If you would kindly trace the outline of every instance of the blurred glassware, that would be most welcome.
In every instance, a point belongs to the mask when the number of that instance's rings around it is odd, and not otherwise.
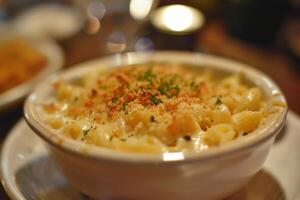
[[[139,20],[143,20],[147,18],[149,16],[151,9],[155,7],[157,1],[151,0],[130,0],[129,9],[130,14],[134,19]]]
[[[104,5],[101,1],[97,0],[89,0],[87,7],[87,15],[90,16],[95,17],[101,20],[104,16],[106,11],[106,9]]]
[[[112,53],[118,53],[124,51],[126,48],[126,40],[125,36],[123,32],[119,30],[114,30],[108,37],[106,43],[107,49]]]
[[[150,38],[146,37],[140,37],[136,42],[134,48],[135,51],[143,52],[146,51],[150,51],[154,50],[154,44],[152,40]]]
[[[97,17],[91,16],[85,24],[85,31],[90,34],[94,34],[98,32],[101,28],[101,24],[99,19]]]
[[[101,28],[101,21],[103,17],[104,17],[106,12],[106,8],[102,1],[98,0],[79,1],[75,0],[75,3],[80,9],[84,18],[85,26],[84,28],[86,32],[90,34],[94,34],[98,32]]]
[[[142,26],[148,21],[150,14],[157,4],[158,0],[89,0],[74,0],[75,5],[81,10],[85,19],[85,32],[92,34],[97,34],[103,28],[105,29],[105,34],[104,38],[105,44],[97,44],[106,49],[106,53],[119,53],[125,51],[130,51],[135,50],[135,46],[138,39],[139,41],[139,31]],[[101,27],[104,20],[106,23],[106,27]]]

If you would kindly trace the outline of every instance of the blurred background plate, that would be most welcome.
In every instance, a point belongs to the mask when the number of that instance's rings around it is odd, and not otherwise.
[[[64,55],[62,49],[54,42],[48,39],[31,38],[31,37],[20,35],[14,32],[10,25],[6,24],[0,24],[0,41],[6,41],[12,39],[19,38],[23,40],[39,52],[44,55],[46,59],[46,63],[42,70],[35,75],[29,80],[22,83],[12,88],[7,90],[0,94],[0,112],[5,111],[14,107],[20,103],[24,98],[39,81],[48,75],[62,68],[64,61]]]
[[[71,186],[57,168],[41,141],[30,129],[27,125],[24,120],[20,120],[12,130],[4,143],[1,158],[1,164],[2,182],[9,196],[14,200],[88,200],[89,198],[80,193]],[[300,198],[300,174],[298,169],[300,168],[300,159],[299,155],[300,151],[297,145],[300,140],[300,120],[293,112],[289,112],[287,119],[287,126],[277,137],[274,145],[265,163],[263,168],[243,189],[225,200],[296,200]]]
[[[14,19],[12,23],[17,32],[21,33],[25,35],[29,35],[32,37],[41,37],[48,38],[61,39],[69,37],[73,35],[78,32],[82,28],[83,24],[83,20],[80,12],[77,10],[70,7],[55,4],[47,3],[37,5],[22,12]]]

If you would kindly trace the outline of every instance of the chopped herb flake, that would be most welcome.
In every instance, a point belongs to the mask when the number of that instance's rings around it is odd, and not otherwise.
[[[170,84],[167,82],[163,82],[159,85],[158,90],[161,94],[165,94],[169,91],[170,87]]]
[[[127,139],[125,138],[120,138],[121,141],[127,141]]]
[[[190,141],[191,140],[191,136],[187,135],[185,135],[184,138],[186,141]]]
[[[192,81],[189,86],[190,86],[191,91],[192,90],[195,90],[197,87],[194,81]]]
[[[108,88],[107,87],[106,85],[100,85],[99,88],[100,89],[104,90]]]
[[[90,126],[88,129],[82,130],[82,132],[85,136],[86,135],[90,132],[89,131],[97,129],[97,126],[92,127],[94,126]]]
[[[112,100],[113,103],[117,103],[118,99],[118,97],[113,97]]]
[[[83,130],[82,133],[85,135],[87,135],[90,130],[91,129],[85,129],[87,130]]]
[[[177,85],[174,86],[170,89],[174,89],[178,94],[180,91],[180,87]]]
[[[248,132],[244,132],[243,134],[242,132],[242,136],[244,136],[248,135]]]
[[[138,77],[138,80],[143,81],[145,81],[152,82],[154,78],[155,80],[156,76],[153,72],[151,68],[150,68]]]
[[[152,122],[156,122],[155,118],[152,114],[150,117],[150,121]]]
[[[127,105],[128,104],[124,103],[122,105],[122,110],[125,111],[127,107]]]
[[[222,104],[222,100],[219,98],[218,97],[215,103],[217,105],[218,105]]]
[[[160,99],[153,95],[151,95],[150,98],[151,104],[154,105],[159,105],[157,104],[162,103],[161,99]]]
[[[73,101],[75,102],[78,101],[79,97],[77,96],[75,96]]]
[[[167,95],[171,97],[175,94],[167,94],[173,90],[177,91],[176,92],[176,96],[180,91],[180,87],[176,84],[177,85],[172,85],[172,82],[170,81],[166,81],[162,82],[159,86],[157,90],[162,94],[163,94]]]

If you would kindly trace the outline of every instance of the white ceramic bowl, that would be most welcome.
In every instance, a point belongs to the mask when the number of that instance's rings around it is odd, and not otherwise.
[[[221,199],[233,193],[242,187],[253,175],[259,171],[264,162],[276,135],[284,125],[287,111],[286,107],[269,119],[268,123],[246,137],[242,140],[230,142],[219,147],[198,153],[191,153],[187,154],[181,153],[148,154],[120,152],[105,148],[91,146],[66,138],[59,134],[53,133],[41,120],[41,113],[36,105],[54,94],[49,84],[62,77],[67,80],[75,79],[91,69],[116,66],[153,61],[168,61],[192,64],[215,68],[223,71],[234,72],[241,72],[245,74],[245,78],[257,85],[264,91],[265,95],[285,102],[285,98],[275,83],[262,73],[243,64],[212,56],[197,53],[177,52],[156,52],[152,53],[131,53],[104,58],[81,64],[77,67],[47,79],[30,95],[25,104],[25,119],[34,132],[41,137],[49,148],[56,162],[72,185],[82,192],[94,198],[113,199],[174,199],[178,200]]]

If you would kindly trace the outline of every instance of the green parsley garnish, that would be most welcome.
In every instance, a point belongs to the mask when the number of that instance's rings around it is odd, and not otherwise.
[[[217,105],[219,105],[223,103],[221,99],[218,97],[215,103]]]
[[[125,111],[127,107],[127,103],[123,103],[122,106],[122,110]]]
[[[163,82],[159,85],[158,90],[161,94],[165,94],[169,91],[170,87],[170,83],[168,82]]]
[[[110,143],[113,139],[113,135],[111,135],[109,139]]]
[[[113,97],[112,100],[113,103],[117,103],[118,99],[118,97]]]
[[[73,101],[75,102],[78,101],[79,97],[77,96],[75,96]]]
[[[94,126],[90,126],[88,129],[82,130],[82,132],[85,136],[86,135],[90,132],[88,131],[94,130],[98,127],[96,126],[92,127]]]
[[[190,86],[191,91],[192,90],[195,90],[197,87],[196,83],[193,81],[192,81],[189,86]]]
[[[125,138],[120,138],[121,141],[127,141],[127,139]]]
[[[180,91],[180,87],[177,85],[175,85],[171,87],[171,91],[173,88],[178,94]]]
[[[85,129],[87,130],[83,130],[82,133],[85,135],[87,135],[90,130],[91,129]]]
[[[180,88],[177,84],[175,85],[172,84],[172,81],[163,81],[159,86],[157,90],[162,94],[164,94],[168,96],[168,97],[172,97],[173,96],[168,94],[168,93],[173,90],[175,90],[177,94],[180,92]]]
[[[100,84],[99,89],[103,89],[103,90],[107,89],[107,86],[105,85],[101,85]]]
[[[150,98],[151,104],[154,105],[159,105],[157,104],[162,103],[161,99],[160,99],[153,95],[151,95]]]
[[[154,78],[155,80],[156,76],[156,73],[155,75],[150,67],[148,70],[147,70],[137,78],[139,79],[137,80],[144,81],[152,82]]]

